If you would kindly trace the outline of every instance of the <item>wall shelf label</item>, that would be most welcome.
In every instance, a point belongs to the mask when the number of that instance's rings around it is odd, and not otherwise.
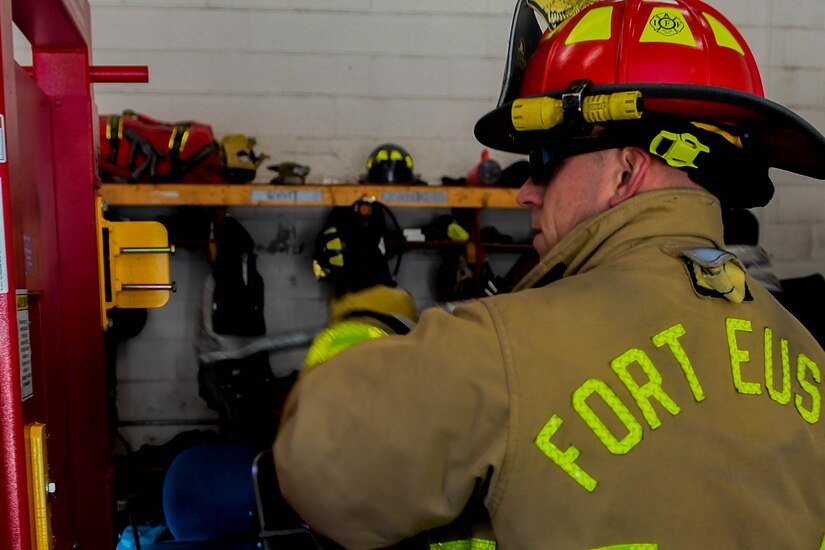
[[[448,193],[444,191],[438,192],[397,191],[384,191],[382,195],[383,202],[390,204],[395,203],[430,204],[442,204],[448,202]]]
[[[310,203],[323,204],[323,194],[321,191],[299,190],[294,191],[280,190],[251,190],[251,200],[255,202],[270,202],[293,203]]]

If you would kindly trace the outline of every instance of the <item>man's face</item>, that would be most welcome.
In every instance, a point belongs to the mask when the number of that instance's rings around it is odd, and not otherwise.
[[[613,156],[609,150],[572,156],[562,160],[547,181],[535,181],[528,179],[518,192],[516,199],[519,205],[530,210],[531,216],[531,227],[535,234],[533,244],[540,257],[544,257],[550,250],[579,224],[607,210],[610,196],[610,175],[615,173],[615,167]]]

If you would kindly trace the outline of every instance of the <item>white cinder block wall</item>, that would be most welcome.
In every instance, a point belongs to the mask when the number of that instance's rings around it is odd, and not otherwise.
[[[94,63],[149,65],[149,84],[96,85],[96,99],[101,114],[132,109],[166,120],[194,119],[212,124],[217,136],[240,132],[258,138],[257,151],[269,154],[273,162],[294,161],[312,165],[311,180],[355,181],[371,148],[384,141],[394,141],[410,149],[422,178],[437,184],[442,175],[461,176],[478,158],[481,148],[471,134],[475,120],[493,106],[498,93],[514,0],[92,0]],[[183,250],[173,261],[173,274],[180,290],[165,309],[150,312],[149,323],[140,336],[123,344],[118,354],[118,402],[121,418],[130,421],[169,421],[172,425],[123,428],[122,432],[134,447],[146,442],[160,443],[192,425],[174,425],[177,421],[214,418],[198,397],[193,342],[201,284],[209,269],[203,254]],[[821,130],[825,130],[825,0],[711,0],[744,34],[758,59],[768,96],[800,113]],[[259,268],[266,282],[267,321],[270,334],[320,326],[326,319],[325,297],[309,273],[309,253],[324,212],[312,209],[243,209],[233,210],[259,243]],[[755,211],[761,222],[761,244],[769,251],[779,276],[788,277],[825,271],[825,184],[776,171],[777,196],[769,207]],[[438,256],[422,252],[405,256],[400,281],[425,305],[431,302],[428,285]],[[491,219],[517,238],[524,219],[516,213],[499,213]],[[295,368],[300,363],[301,351],[271,356],[274,370]],[[431,218],[437,213],[407,210],[401,217],[410,225]],[[278,252],[279,230],[291,236]],[[267,182],[271,175],[261,168],[257,180]],[[513,256],[498,261],[501,275]],[[494,153],[504,165],[513,159]],[[157,214],[132,210],[135,217]]]

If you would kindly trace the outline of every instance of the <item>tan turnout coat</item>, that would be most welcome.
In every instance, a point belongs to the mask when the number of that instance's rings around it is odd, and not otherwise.
[[[751,299],[738,304],[699,292],[679,251],[696,247],[723,248],[720,209],[715,198],[696,189],[641,194],[576,228],[523,280],[520,291],[479,301],[450,314],[437,309],[427,310],[412,333],[362,343],[302,376],[289,402],[274,453],[283,494],[309,523],[349,548],[379,548],[456,518],[476,486],[489,483],[485,500],[500,549],[589,549],[626,544],[657,544],[658,548],[819,549],[825,530],[825,425],[820,411],[825,354],[805,329],[753,280],[747,279]]]

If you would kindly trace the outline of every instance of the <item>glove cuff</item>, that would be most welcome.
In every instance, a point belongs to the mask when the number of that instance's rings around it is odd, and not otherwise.
[[[414,299],[406,290],[377,285],[360,291],[348,293],[332,301],[330,305],[330,314],[332,323],[338,322],[346,318],[355,312],[366,311],[374,312],[383,315],[401,317],[414,322],[418,320]]]

